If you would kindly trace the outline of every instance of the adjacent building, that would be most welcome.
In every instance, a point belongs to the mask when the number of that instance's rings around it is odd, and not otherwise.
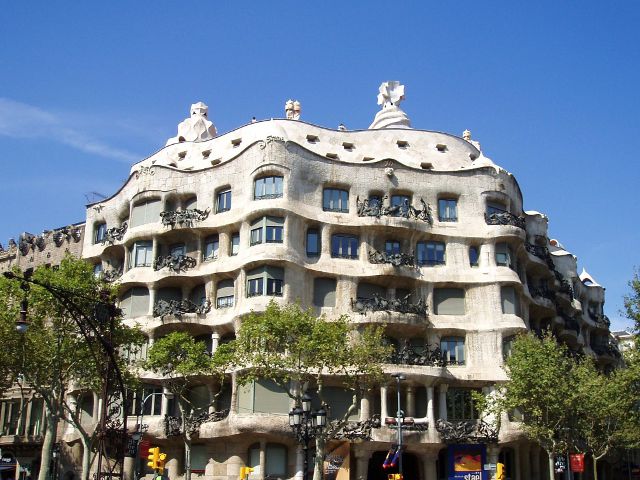
[[[576,257],[548,235],[548,218],[540,212],[524,211],[522,193],[514,176],[485,156],[468,130],[460,136],[412,128],[400,106],[405,88],[396,82],[382,83],[378,99],[381,109],[368,130],[328,129],[301,121],[300,102],[286,102],[286,118],[254,122],[219,136],[204,104],[197,103],[164,148],[132,167],[129,178],[113,196],[87,207],[86,224],[69,227],[81,232],[58,243],[60,229],[40,236],[25,235],[0,255],[0,269],[46,262],[46,250],[69,248],[94,264],[96,273],[121,285],[121,308],[128,322],[140,324],[150,344],[172,331],[186,331],[205,342],[210,352],[232,337],[244,314],[263,310],[269,301],[298,302],[329,318],[347,314],[357,325],[382,324],[395,351],[384,370],[406,376],[400,384],[401,409],[414,420],[405,433],[405,478],[445,479],[459,452],[487,463],[505,462],[509,479],[545,479],[547,456],[518,432],[517,419],[504,418],[499,433],[482,427],[470,393],[475,390],[489,391],[506,378],[502,367],[515,335],[523,331],[550,329],[574,351],[593,356],[605,369],[615,365],[620,357],[603,311],[604,289],[585,270],[578,274]],[[212,411],[225,412],[223,420],[203,422],[193,446],[192,472],[209,480],[234,480],[243,465],[255,467],[250,479],[302,477],[302,452],[288,426],[289,398],[268,380],[238,389],[231,377],[223,387],[203,380],[191,389],[193,403],[207,405],[218,388],[223,388]],[[351,479],[385,479],[388,472],[381,467],[397,433],[383,421],[397,412],[396,382],[391,378],[366,395],[352,421],[357,430],[382,419],[381,425],[362,434],[366,441],[351,441],[349,449]],[[169,454],[168,473],[172,480],[183,475],[183,444],[173,428],[177,423],[174,401],[155,394],[141,407],[139,394],[130,415],[143,413],[149,439]],[[10,400],[5,400],[0,414],[3,450],[19,455],[18,443],[31,432],[12,424]],[[328,379],[330,415],[339,417],[351,401],[344,391]],[[98,416],[97,398],[71,391],[90,420]],[[144,395],[163,392],[163,378],[144,372]],[[72,465],[81,447],[74,432],[68,428],[63,436]],[[132,353],[132,360],[145,357],[146,347]]]

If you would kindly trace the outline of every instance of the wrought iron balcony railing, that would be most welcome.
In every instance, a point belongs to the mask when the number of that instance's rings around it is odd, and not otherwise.
[[[396,312],[423,315],[427,315],[427,305],[423,298],[414,303],[410,303],[409,299],[412,295],[408,295],[402,298],[392,299],[385,298],[378,294],[373,294],[373,297],[367,298],[358,297],[357,299],[351,299],[351,305],[353,310],[359,313],[364,314],[368,312],[384,311],[389,312]]]
[[[180,273],[196,266],[196,262],[195,258],[181,254],[172,254],[174,255],[160,256],[152,263],[155,271],[159,270],[166,267],[176,273]]]
[[[361,217],[374,217],[379,218],[383,216],[401,217],[408,219],[416,219],[427,223],[431,225],[433,222],[431,207],[421,198],[420,201],[422,208],[418,209],[407,203],[399,205],[385,205],[384,202],[388,197],[385,195],[382,200],[374,199],[368,199],[360,200],[358,196],[356,200],[357,210],[357,215]]]
[[[529,291],[532,297],[539,297],[547,299],[551,301],[555,301],[555,292],[551,290],[547,287],[543,286],[535,287],[537,286],[528,285]]]
[[[403,266],[409,266],[413,267],[416,265],[415,256],[411,254],[400,253],[392,254],[375,250],[370,250],[368,254],[370,263],[377,264],[390,264],[396,267]]]
[[[561,312],[560,315],[563,318],[564,322],[565,329],[575,331],[579,336],[581,328],[580,327],[579,323],[575,318],[571,317],[563,312]]]
[[[401,346],[396,349],[389,357],[389,362],[393,364],[406,365],[434,366],[445,367],[448,363],[439,346],[430,347],[428,344],[422,347],[416,347],[405,341]]]
[[[436,422],[436,429],[445,443],[454,443],[458,444],[471,443],[496,443],[498,440],[498,428],[480,420],[466,420],[450,421],[439,419]]]
[[[618,346],[614,342],[608,341],[610,342],[595,342],[591,345],[591,349],[598,355],[605,355],[616,358],[620,358],[621,356]]]
[[[172,315],[179,318],[188,313],[205,314],[211,310],[211,303],[208,299],[200,304],[197,304],[189,300],[167,300],[161,299],[155,303],[153,311],[153,316],[163,318]]]
[[[103,271],[102,273],[102,277],[106,282],[111,283],[115,281],[122,276],[123,270],[123,268],[121,264],[120,266],[114,267],[108,270]]]
[[[206,422],[218,422],[228,417],[229,409],[227,409],[217,412],[204,412],[197,414],[188,416],[185,423],[181,417],[165,415],[165,435],[168,437],[181,435],[183,432],[183,424],[184,422],[184,427],[190,435],[192,435],[198,432],[202,424]]]
[[[173,228],[177,225],[183,227],[191,227],[194,223],[202,221],[208,217],[210,210],[186,209],[187,210],[171,211],[164,211],[160,213],[163,226],[169,226]]]
[[[521,216],[517,216],[509,212],[501,212],[497,213],[490,213],[492,214],[485,213],[485,220],[488,225],[510,225],[524,230],[526,225],[525,222],[525,218]]]
[[[128,228],[128,222],[124,221],[119,227],[113,227],[106,230],[104,237],[101,242],[104,246],[106,244],[113,245],[117,241],[121,241],[123,238]]]

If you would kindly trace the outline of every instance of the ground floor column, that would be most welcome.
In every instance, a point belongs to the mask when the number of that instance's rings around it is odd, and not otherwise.
[[[366,480],[368,475],[368,466],[371,455],[371,451],[361,450],[356,450],[354,453],[356,461],[355,470],[355,480]]]
[[[520,453],[519,457],[521,466],[520,468],[521,478],[523,480],[531,480],[530,457],[530,447],[527,443],[520,446]]]
[[[303,476],[304,460],[304,453],[302,445],[298,444],[296,450],[296,456],[295,469],[296,471],[294,476],[295,480],[302,480]]]
[[[435,453],[427,453],[422,456],[423,460],[424,480],[438,480],[437,473],[437,463],[438,455]]]
[[[487,445],[487,462],[491,464],[498,464],[499,449],[496,445]],[[489,475],[489,480],[495,480],[496,476],[496,472],[492,471]]]

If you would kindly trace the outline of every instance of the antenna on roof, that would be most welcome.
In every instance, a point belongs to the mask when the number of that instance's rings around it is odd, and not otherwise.
[[[94,203],[98,201],[106,199],[106,196],[98,192],[93,191],[84,194],[87,203]]]

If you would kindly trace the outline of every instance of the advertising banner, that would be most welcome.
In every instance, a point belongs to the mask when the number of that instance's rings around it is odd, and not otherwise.
[[[584,473],[584,454],[579,453],[577,454],[570,454],[570,466],[572,472],[580,473]]]
[[[350,456],[350,442],[342,442],[327,454],[325,455],[324,466],[324,480],[349,480]]]
[[[448,480],[485,480],[485,474],[483,471],[483,466],[486,462],[486,449],[485,445],[477,444],[471,445],[452,445],[448,446],[449,470]]]

